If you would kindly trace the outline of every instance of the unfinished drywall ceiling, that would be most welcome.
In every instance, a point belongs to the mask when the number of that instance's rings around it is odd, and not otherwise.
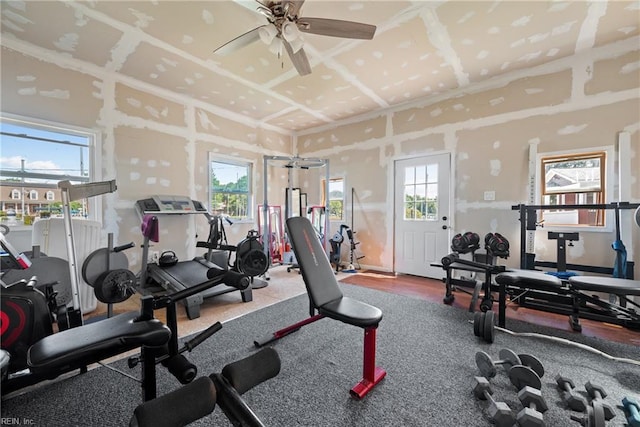
[[[2,47],[90,76],[109,73],[132,89],[169,93],[178,101],[186,98],[197,100],[210,111],[233,120],[292,132],[332,124],[348,118],[413,103],[429,104],[432,97],[458,95],[478,83],[504,85],[514,73],[590,49],[638,39],[639,1],[564,2],[560,1],[340,1],[306,0],[301,11],[301,16],[331,18],[362,22],[378,26],[373,40],[354,40],[306,34],[304,48],[310,61],[313,74],[302,77],[297,74],[288,57],[272,55],[266,45],[259,40],[227,56],[213,54],[214,48],[268,21],[255,10],[259,4],[254,1],[159,1],[4,1],[0,3],[2,15]]]

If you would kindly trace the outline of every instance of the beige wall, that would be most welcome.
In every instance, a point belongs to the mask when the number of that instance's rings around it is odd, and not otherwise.
[[[293,138],[288,134],[258,127],[249,122],[240,122],[208,110],[207,106],[176,94],[151,93],[147,85],[134,86],[135,82],[120,82],[115,74],[89,67],[76,69],[56,64],[55,57],[44,62],[3,47],[2,52],[2,94],[0,110],[4,113],[45,120],[94,130],[101,135],[103,147],[99,168],[102,180],[116,179],[118,190],[103,197],[103,220],[105,234],[112,231],[117,244],[132,241],[139,245],[142,241],[140,230],[140,220],[134,208],[135,201],[156,194],[184,195],[206,203],[208,196],[208,163],[209,153],[231,158],[248,160],[254,163],[254,185],[257,203],[261,203],[263,192],[263,155],[290,155]],[[199,216],[160,217],[161,235],[155,250],[173,250],[182,258],[196,256],[195,241],[207,239],[208,229],[205,217]],[[256,223],[238,224],[226,227],[229,244],[235,244],[244,238],[249,230],[256,227]],[[279,196],[287,182],[279,174],[271,174],[269,189],[272,198]],[[141,251],[131,250],[127,252],[133,271],[140,265]]]
[[[2,51],[2,112],[94,129],[102,135],[101,180],[117,179],[118,192],[104,196],[104,229],[115,234],[116,242],[140,241],[139,220],[133,207],[135,201],[156,194],[182,194],[203,201],[207,199],[207,162],[209,152],[255,161],[256,203],[262,203],[263,155],[297,155],[330,159],[331,175],[344,177],[347,196],[345,223],[354,224],[365,266],[393,270],[393,218],[392,167],[394,159],[449,150],[454,157],[453,234],[471,229],[479,233],[498,231],[508,236],[514,249],[508,265],[518,265],[519,221],[511,206],[528,200],[527,158],[530,144],[536,144],[540,152],[616,145],[619,132],[629,132],[631,143],[631,176],[616,177],[631,186],[631,201],[640,201],[639,177],[640,173],[640,103],[639,50],[593,62],[588,55],[569,59],[441,96],[438,101],[425,105],[414,104],[335,125],[293,134],[268,129],[182,96],[155,90],[149,85],[126,79],[121,81],[116,73],[51,58],[36,59],[3,47]],[[163,233],[156,250],[173,249],[182,257],[195,255],[195,241],[207,238],[204,218],[162,218]],[[613,266],[612,233],[581,233],[581,241],[568,251],[573,262]],[[270,204],[282,204],[287,180],[287,169],[270,168],[268,175]],[[300,172],[294,179],[309,195],[309,203],[319,203],[319,177],[317,171]],[[539,259],[555,259],[555,244],[546,241],[546,230],[540,230],[535,244]],[[237,224],[227,230],[230,242],[240,241],[255,224]],[[640,252],[640,231],[636,228],[623,237],[629,248],[632,241],[636,254]],[[482,195],[486,190],[496,191],[496,201],[484,201]],[[139,253],[129,252],[133,265],[139,265]],[[351,188],[355,188],[354,209],[351,213]]]
[[[501,232],[511,241],[512,255],[506,263],[514,267],[519,266],[520,239],[518,213],[510,207],[528,201],[529,145],[535,144],[539,153],[607,146],[617,147],[619,132],[629,132],[631,142],[631,176],[613,176],[613,192],[608,201],[617,200],[618,182],[622,180],[631,187],[631,203],[640,201],[639,181],[640,177],[640,74],[638,67],[640,50],[628,54],[594,62],[586,56],[529,71],[518,77],[471,90],[431,104],[397,110],[357,123],[303,132],[297,137],[299,154],[303,157],[324,157],[331,160],[331,176],[344,176],[347,192],[347,222],[353,215],[361,250],[365,255],[364,264],[388,270],[393,270],[393,238],[392,167],[394,159],[445,151],[453,153],[454,205],[452,234],[472,230],[483,236],[488,232]],[[568,262],[612,267],[616,256],[610,245],[615,239],[613,232],[580,232],[581,240],[568,249]],[[547,228],[536,232],[536,259],[556,261],[556,244],[546,238]],[[627,211],[625,221],[627,233],[622,235],[628,250],[634,246],[636,263],[640,252],[640,230],[635,226],[629,231],[631,212]],[[492,190],[496,195],[496,201],[483,201],[484,192]],[[355,188],[354,213],[350,212],[350,190]],[[635,275],[640,277],[640,268],[636,267]]]

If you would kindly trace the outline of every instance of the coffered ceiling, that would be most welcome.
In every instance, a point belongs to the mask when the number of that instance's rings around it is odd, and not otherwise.
[[[252,29],[267,23],[266,17],[255,10],[261,5],[256,1],[20,1],[2,0],[2,46],[53,62],[64,60],[67,66],[93,75],[99,70],[113,75],[127,84],[160,93],[177,93],[210,105],[216,111],[223,111],[234,118],[277,127],[289,131],[298,131],[354,116],[461,92],[477,83],[498,78],[587,50],[638,37],[640,21],[640,1],[339,1],[307,0],[302,6],[299,16],[339,19],[376,25],[377,29],[373,40],[357,40],[304,33],[304,48],[313,73],[300,77],[287,55],[276,56],[260,39],[225,56],[214,54],[216,48]]]

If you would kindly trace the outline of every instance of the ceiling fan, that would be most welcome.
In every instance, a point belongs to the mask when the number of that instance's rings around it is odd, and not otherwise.
[[[311,18],[299,16],[304,0],[286,0],[261,2],[256,0],[259,5],[256,10],[267,18],[268,24],[257,27],[233,39],[214,50],[215,54],[227,55],[260,39],[269,46],[269,50],[276,54],[281,55],[283,48],[287,53],[299,74],[303,76],[311,73],[310,63],[303,48],[303,42],[301,33],[305,33],[355,39],[372,39],[376,30],[376,26],[362,23],[342,20],[322,18]]]

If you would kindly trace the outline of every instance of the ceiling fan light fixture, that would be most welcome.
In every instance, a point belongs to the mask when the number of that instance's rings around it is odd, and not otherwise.
[[[280,57],[282,53],[283,48],[283,44],[282,40],[278,37],[274,37],[268,48],[270,52]]]
[[[291,43],[292,42],[300,37],[300,32],[297,26],[294,22],[285,22],[282,26],[282,34],[285,40]]]
[[[270,45],[276,37],[278,33],[278,31],[274,24],[269,24],[260,28],[258,32],[259,36],[263,43]]]

